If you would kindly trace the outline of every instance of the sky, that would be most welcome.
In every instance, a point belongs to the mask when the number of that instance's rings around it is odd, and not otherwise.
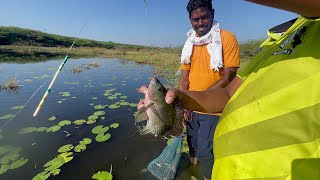
[[[191,28],[186,7],[188,0],[147,0],[147,4],[144,0],[37,0],[1,0],[0,22],[0,26],[12,26],[43,31],[43,32],[102,41],[110,41],[120,43],[164,47],[169,47],[182,46],[186,39],[186,34]],[[221,28],[232,32],[237,38],[240,44],[250,40],[263,39],[267,37],[267,30],[277,25],[297,17],[299,15],[289,12],[258,5],[241,0],[213,0],[213,5],[216,11],[215,18],[220,24]]]

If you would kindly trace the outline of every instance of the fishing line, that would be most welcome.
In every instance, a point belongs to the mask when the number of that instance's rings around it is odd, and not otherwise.
[[[25,108],[31,100],[40,89],[52,78],[50,78],[42,84],[32,95],[27,101],[24,105],[23,108],[22,108],[10,119],[0,127],[0,131],[12,120],[23,110],[25,109]]]
[[[52,87],[53,83],[52,82],[54,82],[57,77],[57,76],[62,69],[65,63],[67,62],[68,56],[71,51],[73,47],[76,42],[77,37],[79,37],[79,36],[83,30],[87,25],[89,22],[89,21],[93,15],[97,6],[93,8],[86,22],[82,27],[78,33],[75,37],[75,38],[68,51],[63,63],[60,66],[60,67],[57,72],[56,72],[54,76],[52,76],[39,87],[31,96],[24,105],[24,107],[22,108],[10,119],[0,127],[0,132],[1,132],[3,128],[7,126],[9,123],[10,122],[22,112],[26,107],[31,100],[37,93],[48,81],[52,79],[51,84],[50,84]],[[39,104],[38,107],[38,113],[41,107],[39,108]],[[51,88],[50,89],[50,90],[48,89],[47,92],[50,91],[51,91]],[[44,97],[43,99],[44,101],[46,97]],[[34,114],[34,116],[36,115],[38,114]]]
[[[84,28],[85,28],[89,21],[91,17],[94,13],[96,11],[94,11],[96,7],[94,7],[91,12],[90,16],[89,16],[87,21],[82,27],[77,35],[76,35],[74,40],[68,51],[66,56],[65,56],[64,60],[60,65],[55,74],[49,86],[46,91],[37,107],[37,108],[34,113],[33,116],[36,117],[44,103],[49,94],[50,93],[53,86],[59,74],[62,70],[64,66],[68,60],[69,56],[68,56],[71,51],[73,47],[76,42],[77,36],[78,38],[80,34]]]

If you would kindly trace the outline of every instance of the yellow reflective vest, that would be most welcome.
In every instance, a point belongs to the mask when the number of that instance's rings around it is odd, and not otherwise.
[[[223,113],[214,135],[214,151],[215,159],[212,176],[212,180],[291,180],[291,167],[293,160],[301,158],[320,158],[320,19],[312,20],[300,17],[283,35],[276,39],[269,39],[261,46],[261,50],[239,75],[244,81],[228,103]]]

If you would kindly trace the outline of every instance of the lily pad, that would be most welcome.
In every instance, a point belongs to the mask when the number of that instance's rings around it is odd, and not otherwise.
[[[102,134],[98,134],[95,139],[96,139],[97,142],[103,142],[108,140],[109,138],[110,140],[111,134],[108,133],[104,135],[104,133],[100,133]]]
[[[57,124],[62,127],[66,125],[70,125],[71,123],[71,121],[69,120],[65,120],[61,121]]]
[[[111,109],[116,109],[120,107],[120,106],[116,104],[112,104],[107,107]]]
[[[47,132],[56,132],[60,130],[61,128],[61,126],[55,125],[57,126],[53,126],[47,129]]]
[[[43,132],[47,130],[49,128],[45,127],[40,127],[35,130],[38,132]]]
[[[93,124],[96,123],[96,120],[89,120],[85,123],[89,124]]]
[[[71,152],[66,152],[64,153],[63,153],[59,155],[58,156],[58,157],[62,157],[64,159],[65,163],[69,162],[70,161],[73,159],[73,156],[70,156],[74,154]]]
[[[88,105],[93,106],[94,106],[94,103],[91,103]]]
[[[63,95],[62,96],[66,97],[71,96],[70,92],[62,92],[58,93]]]
[[[98,119],[98,115],[94,115],[96,114],[90,116],[89,115],[88,120],[94,120]]]
[[[65,161],[63,157],[59,157],[59,156],[48,162],[49,164],[48,166],[47,162],[45,165],[47,165],[45,169],[45,171],[52,171],[56,169],[58,169],[65,164]]]
[[[74,151],[77,152],[81,152],[85,150],[86,149],[86,145],[82,144],[78,144],[80,145],[75,146]]]
[[[19,153],[17,152],[12,152],[6,155],[0,159],[0,164],[8,164],[13,161],[17,160],[19,157]]]
[[[73,149],[75,147],[71,144],[66,144],[68,145],[65,145],[59,148],[58,151],[58,152],[62,153],[67,152]]]
[[[119,123],[114,123],[110,125],[110,128],[118,128],[119,127]]]
[[[15,169],[20,167],[27,163],[28,159],[27,159],[22,158],[18,160],[13,162],[10,166],[10,169]]]
[[[30,79],[25,79],[24,81],[28,83],[31,83],[33,81]]]
[[[129,97],[125,96],[120,96],[120,99],[127,99]]]
[[[51,173],[51,174],[55,176],[59,174],[61,171],[61,169],[55,169],[49,172]]]
[[[92,97],[92,100],[97,100],[99,98],[96,97]]]
[[[38,174],[34,177],[33,178],[32,180],[45,180],[49,178],[51,174],[46,171],[44,172],[42,172]]]
[[[13,118],[15,115],[13,114],[7,114],[9,115],[0,116],[0,120]]]
[[[19,110],[25,107],[22,105],[20,106],[15,106],[10,109],[16,110]]]
[[[119,105],[123,106],[127,106],[131,104],[128,102],[123,102],[125,101],[119,103]]]
[[[0,170],[0,175],[5,173],[6,172],[10,169],[10,166],[6,164],[7,165],[1,165]]]
[[[51,116],[48,120],[52,121],[56,120],[56,117],[55,116]]]
[[[94,174],[91,178],[93,179],[100,180],[109,180],[113,179],[113,178],[112,174],[106,171],[99,171],[99,172]]]
[[[92,133],[95,134],[99,134],[107,132],[109,129],[109,127],[108,126],[104,127],[102,126],[104,125],[100,125],[98,126],[97,126],[92,129]]]
[[[8,152],[13,150],[14,148],[12,146],[6,145],[4,146],[0,146],[0,155]]]
[[[97,105],[93,107],[96,109],[103,109],[107,106],[105,105]]]
[[[129,106],[132,107],[136,107],[137,105],[137,103],[130,103]]]
[[[98,111],[93,114],[97,116],[105,115],[105,111]]]
[[[82,120],[75,120],[73,123],[77,125],[81,125],[87,122],[85,121],[87,120],[80,119]]]
[[[21,129],[18,133],[21,134],[26,134],[31,133],[37,130],[37,128],[35,127],[29,127]]]
[[[100,117],[101,120],[105,120],[105,117]]]
[[[83,140],[78,143],[85,145],[91,144],[92,140],[89,138],[84,138]]]

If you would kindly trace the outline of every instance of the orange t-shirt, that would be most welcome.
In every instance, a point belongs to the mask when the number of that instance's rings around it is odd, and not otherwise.
[[[236,37],[230,32],[221,29],[221,33],[223,61],[223,68],[221,67],[218,72],[210,68],[210,56],[207,50],[206,45],[197,46],[193,46],[193,52],[191,56],[191,64],[182,64],[180,68],[182,70],[189,70],[189,91],[203,91],[205,90],[217,81],[223,76],[223,69],[228,67],[240,67],[239,46]]]

